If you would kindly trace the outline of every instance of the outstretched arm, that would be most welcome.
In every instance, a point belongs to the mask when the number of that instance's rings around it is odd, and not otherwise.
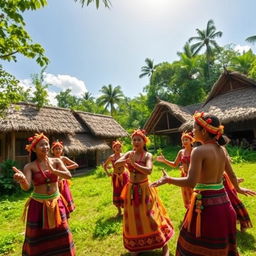
[[[169,166],[176,168],[179,164],[181,160],[181,154],[182,152],[181,149],[178,153],[174,162],[172,161],[167,160],[162,153],[161,155],[156,157],[156,161],[161,162]]]
[[[156,187],[164,184],[167,183],[182,187],[189,187],[194,188],[199,179],[201,170],[202,168],[202,156],[198,148],[197,148],[192,151],[191,156],[191,160],[188,172],[188,176],[179,178],[176,178],[170,177],[165,173],[162,178],[161,178],[157,181],[150,185]]]

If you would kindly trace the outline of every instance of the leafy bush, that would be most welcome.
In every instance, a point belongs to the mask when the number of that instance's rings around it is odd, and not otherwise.
[[[0,169],[1,167],[0,174],[0,193],[1,195],[6,194],[10,195],[20,190],[20,186],[13,180],[14,171],[13,173],[12,167],[17,165],[17,163],[15,161],[11,160],[7,160],[2,163],[0,163]]]
[[[228,145],[227,148],[227,149],[232,161],[233,164],[238,163],[251,162],[255,162],[256,160],[256,152],[248,149],[244,149],[240,147],[236,146],[232,146]]]

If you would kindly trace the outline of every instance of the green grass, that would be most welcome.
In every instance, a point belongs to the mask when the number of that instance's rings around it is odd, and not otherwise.
[[[117,214],[115,207],[112,204],[112,191],[110,178],[105,176],[100,166],[98,169],[88,172],[85,176],[73,178],[72,192],[76,206],[76,211],[72,213],[70,220],[70,227],[72,231],[78,256],[88,255],[93,256],[112,255],[110,256],[125,255],[129,255],[123,247],[122,240],[122,218],[117,219],[113,217]],[[20,193],[20,194],[7,197],[1,196],[0,205],[0,255],[11,255],[16,256],[21,255],[21,249],[23,241],[25,227],[20,218],[23,210],[23,206],[30,193]],[[159,188],[159,194],[167,209],[175,228],[175,236],[169,241],[170,255],[175,255],[175,251],[179,228],[185,212],[182,201],[180,188],[173,186],[167,185]],[[245,233],[238,232],[238,245],[241,256],[256,256],[256,231],[254,227]],[[233,165],[238,176],[246,179],[243,186],[255,189],[256,173],[256,163],[242,163]],[[256,218],[255,212],[256,206],[256,198],[240,196],[250,212],[250,216],[255,227]],[[151,176],[151,181],[158,179],[161,175],[161,164],[156,164],[153,172]],[[169,174],[175,176],[179,176],[179,170],[168,169]],[[145,253],[141,255],[161,255],[159,249],[154,252]],[[167,155],[166,157],[171,159],[175,156]]]

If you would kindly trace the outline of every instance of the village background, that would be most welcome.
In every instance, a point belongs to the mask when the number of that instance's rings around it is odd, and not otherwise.
[[[134,84],[123,86],[119,84],[118,75],[111,77],[101,74],[106,79],[102,85],[100,79],[94,81],[98,87],[97,92],[94,85],[90,91],[83,81],[69,75],[55,75],[49,72],[56,63],[48,54],[47,47],[37,42],[25,24],[30,15],[41,15],[40,10],[56,7],[44,0],[24,1],[7,1],[0,2],[0,114],[0,160],[1,164],[0,181],[0,224],[0,255],[20,255],[24,234],[24,226],[20,219],[24,204],[29,194],[21,191],[13,181],[11,167],[14,165],[21,169],[28,160],[28,156],[25,150],[26,139],[36,132],[44,132],[52,141],[58,139],[64,142],[66,155],[77,162],[81,167],[73,172],[72,192],[77,207],[70,220],[70,224],[77,250],[77,255],[128,255],[122,244],[122,218],[115,218],[115,208],[112,204],[111,182],[102,169],[101,164],[111,152],[111,142],[119,138],[123,143],[123,152],[131,149],[129,134],[134,128],[144,128],[150,137],[149,151],[155,156],[162,152],[168,160],[174,159],[180,147],[180,132],[192,129],[192,116],[195,110],[209,112],[217,115],[225,126],[225,132],[231,140],[227,148],[232,158],[233,167],[239,177],[245,178],[244,186],[255,190],[256,144],[256,60],[255,50],[256,40],[255,29],[243,38],[244,45],[238,45],[231,41],[222,45],[222,38],[231,33],[216,25],[218,21],[209,16],[199,24],[194,26],[191,33],[180,31],[185,40],[175,51],[175,56],[171,59],[152,58],[162,50],[156,48],[144,56],[141,63],[134,62],[140,87]],[[160,195],[174,224],[176,233],[169,243],[171,250],[171,256],[175,254],[176,241],[184,213],[180,189],[173,186],[165,186],[159,189]],[[65,4],[72,2],[72,7],[94,13],[107,11],[110,16],[115,6],[125,4],[107,1],[74,1],[68,0]],[[238,232],[238,245],[241,255],[256,255],[256,232],[254,227],[244,233]],[[256,205],[254,198],[240,197],[248,209],[254,226],[256,225],[255,209]],[[162,164],[155,163],[151,181],[158,179],[161,175]],[[170,175],[179,177],[179,170],[167,168]],[[254,24],[253,17],[244,13],[236,18],[246,18]],[[26,79],[22,77],[20,69],[25,73],[29,70],[33,70]],[[249,1],[247,8],[252,9],[256,7],[255,2]],[[144,255],[160,255],[160,251],[154,251]],[[105,64],[106,73],[111,71],[108,67],[112,62]],[[249,30],[245,27],[237,26],[237,30]],[[101,76],[100,72],[91,71],[95,76]],[[120,40],[119,44],[125,48],[125,42]],[[178,8],[173,0],[172,9]],[[232,1],[224,1],[222,5],[227,5]],[[118,72],[120,67],[115,64],[114,68]],[[157,6],[168,3],[163,0]],[[141,2],[136,8],[142,8]],[[148,17],[147,21],[156,17]],[[121,27],[119,34],[123,36]],[[117,50],[117,55],[123,54]],[[128,70],[129,75],[134,73]],[[104,16],[105,21],[109,18]]]

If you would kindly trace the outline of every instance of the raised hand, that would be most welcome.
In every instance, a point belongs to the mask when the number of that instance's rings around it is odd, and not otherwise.
[[[169,183],[170,179],[170,178],[167,173],[165,169],[162,169],[163,176],[157,181],[153,182],[150,186],[155,187],[157,187],[167,183]]]
[[[135,153],[133,150],[129,155],[127,159],[126,158],[126,163],[129,164],[134,165],[135,161]]]
[[[13,177],[14,180],[21,184],[27,182],[27,180],[25,176],[22,171],[21,171],[15,167],[13,166],[12,168],[15,173]]]
[[[165,162],[165,158],[162,153],[158,156],[156,156],[156,161],[164,163]]]

